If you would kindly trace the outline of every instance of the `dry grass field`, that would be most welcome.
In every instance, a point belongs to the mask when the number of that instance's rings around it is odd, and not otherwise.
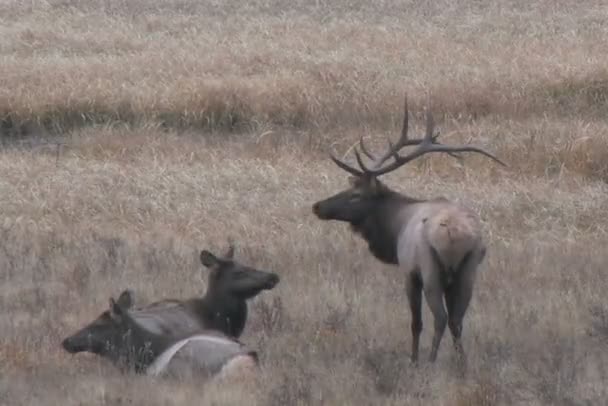
[[[608,5],[592,0],[493,1],[231,0],[0,0],[0,405],[27,405],[600,405],[608,395],[608,268]],[[436,365],[427,364],[433,321],[425,303],[420,367],[410,366],[410,318],[401,271],[375,261],[364,243],[342,224],[317,221],[310,205],[346,187],[346,175],[327,158],[330,147],[342,155],[362,136],[375,148],[385,147],[386,136],[398,136],[404,91],[408,91],[413,131],[420,134],[427,91],[445,143],[469,142],[492,151],[510,164],[506,170],[477,156],[467,156],[463,164],[446,156],[428,157],[385,177],[391,187],[418,197],[444,196],[474,207],[482,219],[489,248],[464,325],[464,344],[469,356],[469,372],[462,379],[455,374],[451,339],[446,331]],[[232,387],[122,375],[98,357],[84,355],[70,356],[59,347],[60,340],[98,315],[123,288],[132,287],[140,304],[169,297],[188,297],[204,291],[206,273],[198,261],[199,249],[223,250],[229,237],[236,238],[239,261],[280,274],[281,284],[255,298],[242,340],[260,351],[262,370],[259,385]]]

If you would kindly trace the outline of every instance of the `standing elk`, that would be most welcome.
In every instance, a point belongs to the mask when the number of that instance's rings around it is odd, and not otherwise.
[[[258,367],[257,353],[249,349],[237,340],[214,331],[200,330],[180,338],[170,334],[161,334],[149,330],[135,319],[131,311],[133,297],[130,290],[124,290],[117,301],[110,297],[110,307],[93,321],[73,335],[63,340],[62,347],[70,353],[90,352],[109,360],[121,370],[132,370],[138,373],[156,376],[160,375],[181,377],[192,375],[207,378],[218,376],[242,375]]]
[[[463,319],[471,298],[478,266],[485,257],[486,247],[483,241],[479,219],[470,209],[444,198],[420,199],[405,195],[391,189],[379,180],[379,176],[389,173],[427,153],[444,152],[456,157],[455,153],[468,151],[482,154],[505,166],[506,164],[488,152],[472,146],[448,146],[437,142],[438,134],[434,135],[434,124],[432,113],[427,108],[425,136],[421,139],[408,139],[408,108],[406,95],[405,104],[405,115],[400,139],[394,146],[389,139],[388,151],[378,159],[368,150],[361,139],[360,146],[363,153],[375,162],[371,169],[364,164],[357,147],[354,151],[360,169],[345,164],[330,153],[330,157],[336,165],[350,174],[350,188],[324,200],[315,203],[311,209],[320,220],[332,220],[350,223],[352,230],[366,240],[370,251],[381,262],[398,266],[407,273],[406,290],[412,317],[411,322],[412,341],[411,359],[414,364],[418,361],[419,339],[422,329],[421,301],[423,292],[427,303],[434,317],[434,333],[429,361],[434,363],[447,324],[452,335],[455,349],[461,360],[466,360],[461,341]],[[406,146],[417,146],[412,152],[405,156],[399,155],[399,151]],[[447,312],[443,301],[445,296]],[[393,161],[383,166],[389,159]]]
[[[208,276],[207,291],[203,297],[196,297],[183,300],[167,299],[152,303],[146,306],[137,308],[132,311],[133,318],[150,330],[162,334],[169,334],[175,336],[189,334],[201,328],[219,331],[231,337],[239,338],[244,329],[248,314],[247,300],[251,299],[264,290],[269,290],[274,288],[280,279],[277,274],[260,270],[241,264],[234,259],[235,247],[231,244],[226,253],[220,258],[207,250],[200,251],[200,262],[211,271]]]

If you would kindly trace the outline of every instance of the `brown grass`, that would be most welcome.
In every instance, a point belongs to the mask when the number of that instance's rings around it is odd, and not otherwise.
[[[424,2],[182,1],[133,0],[17,2],[0,0],[0,115],[1,119],[0,190],[0,404],[129,404],[392,405],[601,404],[606,397],[608,321],[606,270],[608,150],[607,6],[595,1]],[[450,339],[446,334],[437,364],[409,365],[409,315],[401,271],[379,264],[346,226],[318,221],[311,213],[310,204],[346,186],[345,175],[327,159],[326,147],[346,152],[361,135],[376,149],[384,146],[384,136],[398,132],[404,89],[409,92],[413,130],[419,134],[422,108],[429,90],[445,143],[472,142],[496,152],[512,165],[505,170],[473,155],[462,164],[445,157],[432,157],[386,177],[394,188],[422,197],[443,195],[472,206],[481,216],[490,248],[465,323],[464,342],[469,355],[469,374],[461,380],[454,371]],[[200,249],[222,250],[228,236],[236,236],[241,261],[281,274],[280,286],[256,299],[242,340],[260,351],[263,370],[260,385],[232,388],[122,376],[95,356],[69,356],[60,350],[59,340],[98,314],[124,287],[133,288],[140,302],[202,293],[205,275],[196,256]],[[425,360],[432,332],[432,320],[425,306],[422,351]]]

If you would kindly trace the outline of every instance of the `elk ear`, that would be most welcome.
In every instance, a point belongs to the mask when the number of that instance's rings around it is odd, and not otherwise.
[[[348,178],[349,184],[351,187],[355,187],[358,186],[359,177],[355,176],[349,176]]]
[[[109,314],[112,319],[116,322],[118,322],[122,321],[122,318],[123,310],[120,305],[120,304],[115,301],[112,297],[110,297],[109,302]]]
[[[124,309],[128,309],[131,308],[134,302],[134,296],[133,291],[129,289],[125,289],[120,295],[117,301],[117,303],[120,307]]]
[[[230,259],[230,260],[234,258],[235,251],[235,247],[234,244],[230,244],[229,248],[227,250],[224,255],[225,260],[226,259]]]
[[[202,250],[200,254],[200,260],[203,265],[208,268],[210,268],[215,267],[219,265],[219,261],[217,257],[213,254],[210,252],[206,250]]]

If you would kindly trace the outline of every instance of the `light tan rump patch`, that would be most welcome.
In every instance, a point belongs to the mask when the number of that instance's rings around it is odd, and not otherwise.
[[[480,224],[476,216],[470,212],[457,206],[449,206],[441,207],[436,213],[428,218],[425,225],[426,237],[428,241],[436,250],[446,267],[455,267],[459,265],[466,254],[478,244],[481,238]]]
[[[217,376],[214,380],[220,381],[223,383],[229,382],[241,384],[247,382],[254,382],[259,372],[259,367],[257,361],[252,355],[246,354],[238,355],[233,358],[224,365]]]

